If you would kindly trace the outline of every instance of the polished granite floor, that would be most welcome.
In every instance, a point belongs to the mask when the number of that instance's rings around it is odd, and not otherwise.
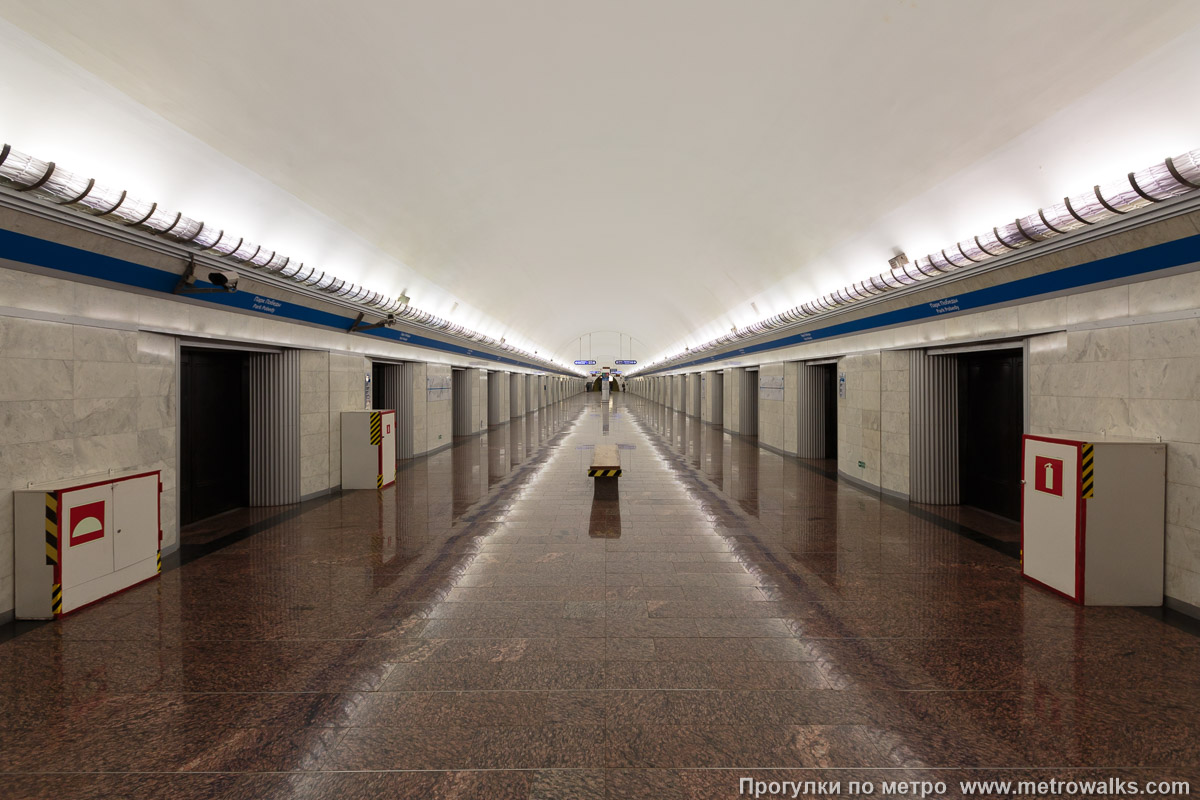
[[[960,779],[1104,778],[1200,781],[1200,638],[1131,609],[1081,609],[1022,582],[1010,543],[955,518],[889,501],[836,481],[831,464],[784,458],[636,397],[583,395],[403,465],[396,487],[311,501],[298,509],[258,511],[194,530],[184,541],[182,566],[129,593],[0,643],[0,798],[250,798],[739,798],[739,779],[818,781],[866,781],[905,780],[943,780],[956,798]],[[584,472],[597,443],[619,444],[625,471],[616,497],[596,496]]]

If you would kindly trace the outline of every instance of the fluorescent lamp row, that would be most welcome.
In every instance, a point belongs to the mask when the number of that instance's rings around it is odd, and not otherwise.
[[[666,358],[656,360],[647,366],[662,365],[778,329],[859,301],[945,274],[973,267],[981,263],[1056,237],[1117,217],[1150,205],[1200,189],[1200,150],[1193,150],[1151,167],[1130,173],[1123,179],[1096,186],[1090,191],[1066,198],[1062,202],[910,262],[772,316]]]
[[[18,151],[5,144],[0,152],[0,178],[20,191],[27,191],[97,217],[107,219],[185,244],[199,251],[211,253],[266,273],[270,273],[386,314],[393,314],[402,321],[476,342],[536,362],[551,366],[551,361],[409,305],[407,297],[394,298],[350,282],[254,243],[225,230],[132,197],[125,191],[109,187]]]

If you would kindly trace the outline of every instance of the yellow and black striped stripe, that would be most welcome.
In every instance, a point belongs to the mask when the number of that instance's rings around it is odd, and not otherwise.
[[[162,563],[161,550],[159,550],[157,554],[157,572],[161,574],[162,568]]]
[[[57,614],[62,614],[62,589],[61,584],[52,584],[52,613]]]
[[[377,488],[383,488],[384,481],[384,477],[382,473],[377,474]]]
[[[57,496],[53,493],[45,493],[45,535],[46,565],[53,566],[59,564],[59,525]]]
[[[380,445],[382,441],[381,412],[372,412],[370,422],[370,443],[373,445]]]
[[[1081,459],[1081,496],[1085,499],[1094,497],[1094,451],[1093,444],[1087,443],[1082,446]]]
[[[616,469],[589,468],[588,477],[620,477],[622,473],[622,470],[618,468]]]

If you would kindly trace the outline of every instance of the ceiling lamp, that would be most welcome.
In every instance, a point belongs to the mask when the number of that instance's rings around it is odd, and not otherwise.
[[[1153,166],[1129,174],[1124,178],[1109,182],[1023,217],[910,262],[897,258],[891,259],[889,270],[830,293],[702,344],[663,359],[664,364],[738,341],[780,329],[872,297],[949,273],[972,268],[984,262],[1184,194],[1200,189],[1200,150],[1193,150]]]
[[[272,274],[297,284],[330,294],[344,301],[393,315],[399,320],[499,349],[530,360],[550,363],[529,352],[411,306],[407,296],[391,297],[347,281],[218,228],[132,197],[124,190],[119,191],[63,169],[54,162],[46,162],[20,152],[5,143],[0,151],[0,183],[7,184],[20,193],[28,192],[81,212],[172,240],[200,252],[207,252],[260,272]]]

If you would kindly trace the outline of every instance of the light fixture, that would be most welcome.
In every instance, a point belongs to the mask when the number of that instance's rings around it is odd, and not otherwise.
[[[0,152],[0,184],[6,184],[19,193],[27,192],[94,217],[123,224],[209,254],[235,261],[240,265],[327,293],[373,310],[389,314],[395,320],[477,342],[523,358],[548,363],[529,352],[411,306],[407,294],[391,297],[339,278],[216,227],[130,196],[126,190],[119,191],[74,174],[51,162],[42,161],[4,144]],[[211,290],[186,288],[192,284],[181,278],[182,290],[177,287],[177,293],[185,294]],[[368,326],[359,326],[350,330],[367,330]],[[236,287],[236,272],[229,272],[234,278],[232,282]]]
[[[889,270],[741,328],[733,328],[730,333],[662,359],[664,365],[695,353],[722,347],[736,341],[764,334],[849,305],[871,297],[918,283],[937,276],[971,268],[986,261],[1200,189],[1200,148],[1101,185],[1028,215],[910,262],[901,252],[889,261]]]

